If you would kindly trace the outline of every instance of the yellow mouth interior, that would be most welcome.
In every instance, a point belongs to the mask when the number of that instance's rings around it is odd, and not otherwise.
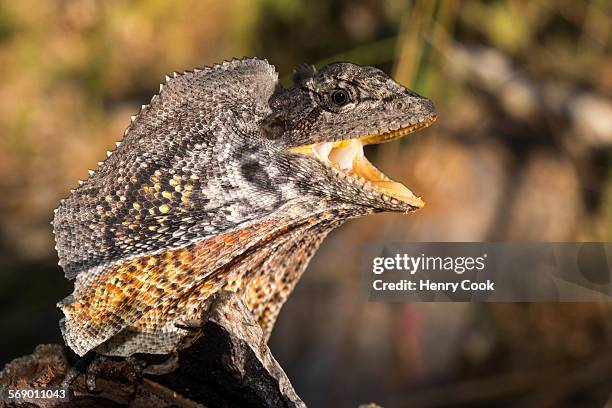
[[[392,180],[368,161],[363,152],[363,146],[369,144],[379,144],[400,138],[421,128],[429,126],[435,120],[435,116],[431,119],[423,121],[416,124],[379,134],[373,134],[351,139],[347,139],[335,142],[325,142],[290,148],[290,152],[305,154],[315,157],[328,166],[349,175],[366,187],[383,194],[383,198],[386,197],[399,200],[408,204],[412,207],[419,208],[424,207],[424,202],[401,183]]]

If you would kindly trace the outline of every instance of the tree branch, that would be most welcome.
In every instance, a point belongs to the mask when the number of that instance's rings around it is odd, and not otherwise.
[[[243,302],[232,292],[221,292],[210,297],[209,306],[203,317],[202,336],[191,346],[178,352],[178,368],[170,373],[162,376],[137,375],[129,361],[108,359],[100,363],[96,381],[95,393],[87,391],[85,374],[80,374],[70,387],[70,401],[61,403],[47,400],[20,400],[22,406],[96,407],[100,406],[119,407],[128,405],[133,407],[172,406],[189,408],[198,407],[306,407],[297,395],[283,370],[272,355],[264,340],[262,330],[253,319]],[[64,347],[59,345],[39,345],[32,355],[18,358],[9,363],[0,374],[0,388],[27,388],[58,387],[70,366]]]

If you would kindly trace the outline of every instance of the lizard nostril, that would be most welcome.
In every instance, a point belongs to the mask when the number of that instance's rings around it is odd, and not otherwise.
[[[396,101],[393,106],[395,110],[400,110],[404,109],[405,105],[406,104],[400,101]]]

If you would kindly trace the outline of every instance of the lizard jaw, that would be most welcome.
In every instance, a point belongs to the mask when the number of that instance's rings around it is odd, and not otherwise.
[[[363,146],[369,144],[378,144],[398,139],[432,124],[436,119],[435,114],[428,119],[421,122],[386,132],[367,135],[351,139],[346,139],[334,142],[324,142],[295,147],[289,150],[293,153],[299,153],[314,157],[330,168],[348,175],[361,184],[367,189],[371,189],[381,194],[383,198],[399,200],[416,209],[424,207],[424,203],[421,198],[414,195],[405,185],[391,179],[368,161],[363,152]]]

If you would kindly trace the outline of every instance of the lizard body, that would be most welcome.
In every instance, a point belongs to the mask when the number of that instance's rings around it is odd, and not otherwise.
[[[222,289],[239,292],[268,336],[280,309],[325,236],[347,219],[381,211],[411,212],[424,204],[406,188],[383,175],[363,155],[362,145],[395,139],[432,123],[436,117],[431,102],[400,86],[378,69],[346,63],[331,64],[318,71],[308,66],[297,67],[292,88],[280,87],[275,69],[264,60],[244,58],[170,77],[157,96],[134,117],[117,149],[57,208],[53,223],[59,257],[67,278],[76,280],[74,292],[58,304],[65,316],[60,325],[67,344],[80,356],[91,350],[108,355],[129,356],[135,353],[165,354],[189,345],[194,337],[192,328],[211,294]]]

